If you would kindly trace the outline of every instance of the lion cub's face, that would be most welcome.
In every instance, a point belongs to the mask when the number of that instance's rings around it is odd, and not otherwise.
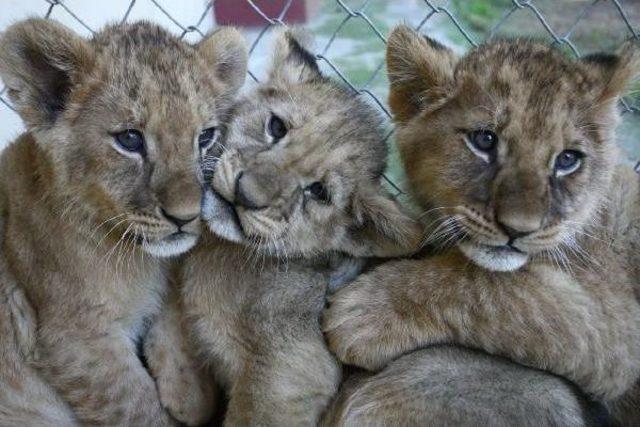
[[[380,127],[380,119],[375,111],[352,93],[321,75],[313,55],[303,48],[297,34],[281,33],[276,45],[274,62],[268,81],[236,103],[224,142],[224,150],[219,159],[211,159],[204,166],[212,172],[210,191],[206,193],[203,213],[213,231],[222,237],[282,256],[310,255],[333,250],[357,254],[378,254],[409,243],[411,239],[399,244],[395,240],[411,229],[409,221],[380,187],[380,178],[384,167],[386,151]]]
[[[388,65],[391,84],[390,103],[399,126],[398,141],[412,191],[425,210],[432,209],[439,219],[434,235],[457,243],[463,253],[480,266],[493,270],[506,271],[519,269],[533,256],[560,257],[558,251],[562,244],[571,247],[574,237],[594,216],[603,202],[616,160],[613,130],[617,120],[616,101],[632,73],[636,57],[630,47],[617,55],[594,55],[578,61],[569,59],[549,47],[522,40],[494,42],[481,46],[460,59],[446,48],[404,27],[399,27],[389,36]]]
[[[125,239],[138,243],[145,251],[158,256],[171,256],[185,251],[194,244],[198,236],[201,187],[197,177],[199,157],[215,143],[225,113],[235,92],[244,80],[246,54],[242,37],[233,29],[223,29],[196,46],[186,44],[159,27],[145,23],[108,27],[89,40],[81,38],[55,22],[40,20],[28,20],[9,28],[0,41],[0,72],[24,121],[51,158],[56,182],[52,183],[53,190],[64,195],[92,234],[119,242]]]

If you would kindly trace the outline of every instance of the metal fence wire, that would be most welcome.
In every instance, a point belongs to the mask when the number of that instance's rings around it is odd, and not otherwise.
[[[582,55],[573,39],[574,31],[594,8],[604,6],[611,9],[626,33],[623,37],[640,40],[640,34],[631,22],[628,11],[619,0],[595,0],[589,1],[563,0],[562,3],[580,3],[584,4],[571,19],[571,24],[561,32],[552,25],[543,12],[538,0],[506,0],[496,3],[503,4],[501,16],[491,27],[485,37],[489,39],[495,36],[505,24],[518,12],[526,12],[531,25],[537,25],[543,28],[542,32],[551,44],[567,49],[577,57]],[[329,54],[347,25],[355,23],[370,32],[370,36],[386,43],[386,32],[377,27],[367,10],[376,1],[364,0],[360,2],[344,0],[321,0],[324,4],[328,2],[335,3],[335,7],[341,16],[327,41],[315,51],[317,60],[325,63],[338,79],[342,80],[353,92],[369,98],[387,118],[391,118],[385,99],[373,92],[371,85],[385,67],[382,61],[361,84],[354,83]],[[131,0],[122,15],[120,22],[127,22],[136,3],[146,2],[159,10],[174,26],[181,39],[188,38],[192,42],[206,36],[204,26],[205,20],[211,17],[215,0],[203,2],[202,12],[195,22],[182,22],[172,14],[172,9],[181,7],[182,2],[166,0]],[[471,29],[465,27],[458,15],[460,10],[450,1],[415,0],[420,4],[423,11],[422,19],[413,27],[419,31],[437,17],[446,18],[470,47],[483,41],[475,38]],[[238,4],[245,2],[263,23],[254,40],[250,40],[250,58],[265,36],[276,27],[286,24],[288,14],[294,5],[305,0],[288,0],[280,2],[274,2],[282,5],[280,12],[272,16],[263,11],[258,0],[236,0]],[[42,9],[28,11],[34,16],[49,18],[60,13],[65,14],[91,33],[97,29],[88,24],[87,20],[74,11],[71,0],[41,0]],[[622,113],[640,116],[640,98],[635,99],[627,95],[621,102]],[[0,87],[0,114],[4,114],[1,109],[14,110],[7,96],[5,87]],[[398,195],[403,194],[401,188],[385,176],[388,182]],[[256,74],[250,68],[248,72],[251,79],[258,82]],[[389,120],[389,130],[387,141],[394,134]],[[640,161],[635,168],[640,172]]]

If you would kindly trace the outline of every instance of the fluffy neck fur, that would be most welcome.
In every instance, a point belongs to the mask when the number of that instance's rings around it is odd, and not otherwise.
[[[67,279],[71,285],[78,282],[84,285],[92,283],[93,279],[101,278],[98,287],[103,287],[103,283],[141,281],[159,274],[162,262],[147,256],[143,259],[140,253],[129,253],[126,260],[118,249],[133,243],[119,240],[120,234],[110,232],[114,223],[95,225],[92,229],[88,220],[90,213],[57,189],[54,165],[48,155],[30,134],[25,134],[5,150],[1,158],[0,188],[2,204],[3,228],[2,232],[3,254],[17,281],[27,288],[34,303],[39,303],[37,296],[45,287],[41,284]]]

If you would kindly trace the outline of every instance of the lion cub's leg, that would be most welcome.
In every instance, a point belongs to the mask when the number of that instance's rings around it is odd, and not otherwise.
[[[62,400],[51,386],[47,384],[29,364],[34,358],[35,331],[36,331],[35,315],[22,291],[16,288],[0,293],[0,426],[75,426],[76,422],[71,410]]]
[[[640,309],[631,290],[615,283],[587,282],[578,283],[568,275],[550,266],[533,266],[515,273],[495,273],[471,266],[462,271],[451,266],[464,265],[462,260],[452,255],[416,260],[393,261],[377,267],[331,297],[331,306],[325,314],[325,328],[330,346],[341,361],[372,370],[380,369],[398,356],[426,345],[446,343],[464,345],[507,357],[520,363],[547,370],[570,379],[596,398],[610,401],[620,396],[633,385],[640,372]]]
[[[75,418],[69,407],[65,404],[52,387],[45,383],[35,370],[30,367],[21,360],[10,357],[5,353],[0,358],[0,426],[76,426]]]
[[[435,426],[444,425],[467,426],[489,425],[494,426],[539,426],[543,425],[572,426],[586,426],[590,417],[588,405],[576,393],[576,389],[563,380],[543,372],[523,367],[502,359],[462,348],[448,347],[436,347],[414,352],[393,362],[380,373],[373,375],[364,374],[346,382],[328,414],[324,424],[328,426],[383,426],[418,425]]]
[[[161,402],[171,415],[181,422],[189,426],[201,425],[210,420],[215,411],[218,398],[218,391],[210,374],[194,355],[196,351],[190,341],[190,337],[182,319],[183,313],[177,292],[172,292],[162,312],[151,326],[144,343],[144,352],[151,374],[156,381]]]
[[[123,332],[100,324],[100,318],[83,319],[94,327],[80,328],[73,324],[66,325],[49,323],[39,334],[38,339],[43,361],[39,370],[70,405],[79,419],[85,424],[96,425],[175,426],[175,422],[161,406],[155,383],[138,358],[135,342]]]
[[[281,318],[256,330],[252,339],[258,346],[255,351],[245,355],[245,361],[243,369],[232,385],[228,410],[225,419],[225,425],[232,426],[263,425],[268,426],[316,426],[322,413],[337,390],[340,378],[340,367],[327,349],[317,324],[316,315],[285,317],[283,314]],[[269,337],[269,342],[260,342],[263,337]]]

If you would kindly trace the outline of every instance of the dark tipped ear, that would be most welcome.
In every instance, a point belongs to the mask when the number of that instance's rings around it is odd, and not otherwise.
[[[582,61],[587,64],[595,75],[595,79],[596,103],[604,103],[608,101],[615,100],[621,96],[631,81],[638,75],[640,63],[640,52],[636,41],[628,41],[614,54],[600,53],[588,55],[582,58]]]
[[[379,192],[370,191],[360,191],[352,202],[352,211],[354,218],[354,222],[347,234],[344,244],[340,249],[350,255],[362,257],[387,257],[405,255],[415,252],[419,247],[422,236],[422,228],[417,221],[413,220],[390,195],[380,189]]]
[[[276,36],[273,60],[269,75],[269,80],[273,82],[279,82],[287,84],[293,84],[311,81],[322,77],[315,57],[311,50],[311,38],[309,34],[300,29],[281,30]]]
[[[389,104],[397,122],[406,122],[427,106],[449,93],[453,84],[453,75],[457,58],[452,51],[434,40],[421,35],[407,26],[401,25],[393,30],[388,38],[386,55],[388,76],[390,84]]]
[[[248,54],[246,43],[244,38],[238,30],[232,27],[222,27],[216,31],[211,35],[198,43],[197,49],[214,70],[218,78],[227,86],[230,93],[235,93],[241,88],[244,83],[247,72]]]
[[[41,19],[30,19],[13,24],[0,35],[0,76],[8,89],[8,93],[17,110],[28,127],[47,127],[53,124],[65,105],[72,87],[78,83],[84,74],[89,72],[93,64],[93,56],[88,42],[65,27],[53,21]]]

